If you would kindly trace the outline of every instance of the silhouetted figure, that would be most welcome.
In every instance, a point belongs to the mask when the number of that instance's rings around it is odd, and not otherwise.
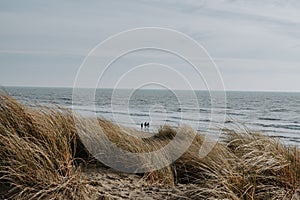
[[[149,128],[150,124],[149,122],[144,122],[144,128]]]
[[[150,123],[149,122],[145,122],[143,123],[142,121],[141,126],[141,130],[146,129],[150,127]]]

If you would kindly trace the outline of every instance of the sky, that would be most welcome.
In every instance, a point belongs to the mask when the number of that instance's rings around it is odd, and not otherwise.
[[[111,36],[127,30],[145,27],[158,27],[170,29],[180,32],[195,40],[204,48],[215,63],[219,71],[226,90],[259,91],[293,91],[300,92],[300,1],[296,0],[167,0],[129,0],[125,1],[101,0],[82,1],[76,0],[54,0],[50,1],[40,0],[19,1],[15,0],[0,0],[0,85],[5,86],[72,87],[84,60],[95,46]],[[121,77],[136,66],[145,64],[151,68],[147,63],[159,63],[175,69],[198,89],[205,89],[205,77],[200,81],[185,62],[165,52],[159,52],[152,50],[146,50],[128,55],[114,63],[107,72],[105,77],[99,81],[98,87],[114,87]],[[135,83],[154,77],[156,82],[162,79],[170,80],[173,89],[189,89],[187,85],[178,80],[178,76],[171,74],[158,73],[157,66],[152,66],[155,71],[128,76],[127,81],[122,87],[135,87]],[[85,76],[80,80],[86,82],[85,87],[95,87],[94,83],[89,82],[91,77]],[[149,41],[156,39],[149,36]],[[173,44],[181,44],[179,40]],[[135,43],[131,40],[127,43]]]

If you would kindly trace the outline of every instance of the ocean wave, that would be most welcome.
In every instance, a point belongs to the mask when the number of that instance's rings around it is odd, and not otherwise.
[[[230,112],[226,112],[227,115],[238,116],[247,116],[243,113],[236,113]]]
[[[262,117],[257,118],[260,120],[273,121],[279,121],[281,120],[276,118]]]
[[[280,108],[276,109],[271,109],[270,112],[287,112],[289,111],[285,108]]]
[[[259,126],[267,128],[276,128],[280,129],[280,128],[284,129],[295,130],[300,130],[300,125],[290,124],[286,125],[280,124],[256,124]]]

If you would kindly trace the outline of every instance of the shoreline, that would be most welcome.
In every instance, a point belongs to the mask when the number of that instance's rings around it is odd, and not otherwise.
[[[300,96],[296,94],[289,95],[264,93],[229,93],[227,101],[225,124],[219,122],[220,127],[224,126],[230,129],[236,129],[235,125],[242,125],[251,130],[260,130],[265,134],[271,135],[279,137],[288,144],[300,144],[300,138],[298,133],[300,132],[299,119],[295,114],[299,111],[295,106],[299,100]],[[130,109],[130,115],[134,122],[125,119],[127,112],[125,107],[120,108],[120,110],[115,110],[108,104],[111,100],[111,91],[104,90],[100,90],[95,97],[98,103],[95,111],[93,106],[87,106],[93,102],[85,102],[85,98],[80,102],[72,103],[72,90],[68,89],[54,89],[49,88],[45,89],[33,88],[7,88],[7,91],[15,98],[27,105],[54,105],[71,109],[85,117],[96,114],[107,119],[115,120],[122,125],[139,128],[141,122],[145,120],[149,120],[149,106],[155,104],[155,100],[147,98],[151,94],[144,89],[134,95],[131,108]],[[209,98],[206,94],[200,92],[197,96],[206,101],[199,104],[199,109],[184,110],[188,102],[181,103],[183,107],[175,106],[165,107],[168,111],[166,115],[162,112],[157,112],[153,113],[151,124],[155,129],[164,122],[161,116],[167,116],[166,123],[177,128],[178,123],[188,124],[199,132],[207,132],[212,133],[208,129],[210,118],[209,104],[205,103]],[[159,99],[163,102],[167,102],[169,98],[171,103],[176,103],[176,99],[168,96],[171,94],[162,91],[155,94],[155,99]],[[117,103],[121,104],[124,103],[122,99]],[[184,92],[179,95],[188,96]],[[195,117],[199,112],[201,116]],[[289,101],[285,100],[292,99]],[[141,101],[143,99],[146,101]]]

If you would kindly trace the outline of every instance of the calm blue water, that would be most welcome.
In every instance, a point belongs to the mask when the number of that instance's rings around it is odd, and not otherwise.
[[[112,97],[112,90],[108,89],[97,89],[94,100],[89,100],[85,94],[90,91],[87,89],[82,89],[82,95],[77,101],[72,103],[72,89],[54,88],[30,88],[8,87],[4,89],[23,103],[32,106],[36,106],[36,104],[46,105],[53,104],[75,109],[80,114],[86,116],[91,116],[95,113],[98,115],[124,125],[132,127],[140,128],[140,123],[146,121],[150,122],[150,131],[154,131],[161,125],[165,123],[174,126],[184,123],[189,125],[201,132],[211,134],[220,127],[237,128],[236,122],[241,129],[246,127],[251,130],[260,131],[272,136],[281,138],[285,142],[300,145],[300,93],[283,93],[261,92],[227,92],[227,101],[219,103],[213,115],[211,113],[211,99],[209,93],[204,91],[197,91],[196,96],[190,92],[186,91],[178,91],[174,92],[161,90],[140,90],[133,92],[130,98],[126,97],[126,90],[118,90],[117,94]],[[226,117],[224,125],[221,119],[226,110]],[[209,127],[211,121],[214,121],[210,130]]]

